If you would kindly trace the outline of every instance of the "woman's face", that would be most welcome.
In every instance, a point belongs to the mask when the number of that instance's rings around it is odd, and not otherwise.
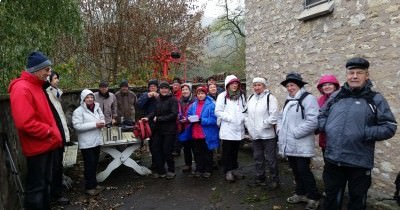
[[[85,104],[90,105],[92,105],[94,102],[94,96],[91,94],[90,94],[86,96],[84,100]]]
[[[336,89],[336,86],[332,83],[324,83],[321,88],[324,95],[325,94],[329,94],[333,93]]]
[[[182,96],[185,97],[189,97],[190,95],[190,90],[187,86],[183,86],[182,89]]]
[[[260,93],[264,92],[265,88],[266,88],[264,84],[262,83],[257,82],[253,84],[253,89],[256,94],[260,94]]]
[[[215,95],[217,92],[217,86],[214,84],[210,84],[212,85],[209,85],[208,89],[210,94],[213,95]]]
[[[198,90],[197,95],[198,100],[205,100],[206,96],[206,95],[203,91],[199,91]]]
[[[59,80],[58,76],[57,76],[55,73],[51,79],[50,77],[51,83],[50,81],[51,86],[58,88]]]
[[[292,82],[290,82],[286,84],[286,87],[289,94],[289,96],[294,97],[296,94],[300,89],[300,87],[296,84]]]
[[[170,93],[170,89],[169,88],[163,87],[164,88],[160,88],[160,94],[163,96],[165,96],[169,94]]]
[[[233,91],[237,91],[239,86],[239,83],[238,82],[234,82],[230,84],[229,83],[229,88],[228,86],[229,90]]]

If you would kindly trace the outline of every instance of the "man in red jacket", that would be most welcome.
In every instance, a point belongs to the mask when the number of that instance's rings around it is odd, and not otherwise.
[[[10,95],[11,111],[21,144],[23,153],[26,157],[27,167],[27,173],[24,204],[26,210],[37,209],[50,209],[49,194],[49,190],[51,181],[52,161],[52,152],[57,148],[62,147],[62,138],[44,91],[42,87],[51,72],[51,61],[44,55],[40,52],[36,51],[30,54],[27,60],[27,66],[26,70],[22,72],[20,77],[11,82],[8,91]]]

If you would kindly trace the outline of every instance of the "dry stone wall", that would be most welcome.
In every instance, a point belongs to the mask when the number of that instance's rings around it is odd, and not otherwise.
[[[304,10],[303,1],[259,0],[246,0],[246,63],[247,91],[250,91],[251,81],[256,76],[267,76],[271,91],[278,97],[282,105],[286,93],[284,88],[279,84],[288,72],[295,71],[300,72],[308,83],[307,89],[319,97],[316,87],[319,78],[322,74],[329,73],[335,74],[342,84],[345,80],[345,70],[344,65],[346,60],[354,56],[361,56],[366,58],[371,62],[370,75],[376,89],[385,95],[398,121],[400,117],[400,0],[334,0],[334,11],[330,14],[305,21],[300,21],[295,18]],[[373,171],[373,181],[372,192],[392,193],[394,188],[393,184],[396,174],[400,169],[400,135],[398,131],[395,137],[387,141],[377,143],[375,155],[375,167]],[[323,162],[319,148],[315,148],[318,155],[314,162],[317,169],[322,169]]]

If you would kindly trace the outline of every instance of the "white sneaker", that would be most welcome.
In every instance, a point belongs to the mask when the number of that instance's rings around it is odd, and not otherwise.
[[[290,203],[294,204],[302,202],[304,202],[308,203],[309,201],[309,199],[304,195],[300,195],[294,194],[294,195],[288,198],[287,197],[287,202]]]
[[[305,208],[305,210],[314,210],[318,209],[319,203],[319,201],[317,200],[313,200],[309,199]]]

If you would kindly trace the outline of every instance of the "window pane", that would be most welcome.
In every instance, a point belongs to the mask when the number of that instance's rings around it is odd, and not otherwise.
[[[319,4],[320,3],[326,2],[329,0],[305,0],[306,7],[307,6],[314,6]]]

